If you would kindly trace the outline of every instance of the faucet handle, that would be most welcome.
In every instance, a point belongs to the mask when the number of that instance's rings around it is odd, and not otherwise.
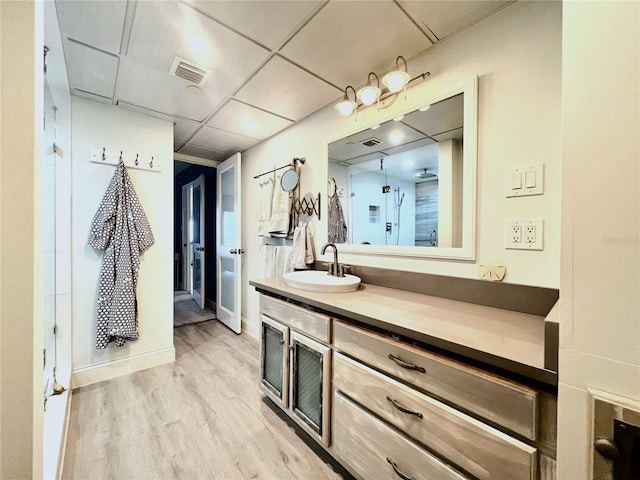
[[[339,264],[338,267],[338,271],[334,273],[339,277],[344,277],[345,275],[345,270],[350,271],[351,269],[351,265]]]
[[[334,264],[332,263],[323,263],[323,265],[328,267],[328,275],[335,275],[336,272],[334,272]]]

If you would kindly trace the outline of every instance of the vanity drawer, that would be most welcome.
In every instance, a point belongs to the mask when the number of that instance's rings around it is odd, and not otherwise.
[[[330,343],[330,339],[331,317],[305,309],[301,307],[267,296],[261,294],[261,301],[260,310],[261,314],[276,320],[292,328],[308,335],[324,343]]]
[[[362,409],[339,392],[334,392],[333,404],[332,451],[359,479],[368,480],[380,478],[393,479],[410,478],[416,480],[466,480],[464,476],[447,465],[406,437]],[[394,472],[394,465],[398,472]]]
[[[488,479],[531,480],[536,478],[537,462],[537,450],[473,418],[353,360],[340,354],[334,354],[334,389],[338,390],[432,450],[474,476],[483,480]]]
[[[369,365],[395,376],[466,410],[504,427],[529,439],[536,440],[537,434],[538,392],[526,386],[510,381],[476,368],[425,351],[398,341],[335,320],[334,325],[334,348],[356,358]]]

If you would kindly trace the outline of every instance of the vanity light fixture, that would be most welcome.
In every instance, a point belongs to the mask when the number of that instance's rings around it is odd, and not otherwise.
[[[398,92],[404,88],[408,84],[410,77],[407,71],[407,63],[403,56],[398,56],[396,59],[396,70],[390,72],[385,75],[382,79],[382,83],[388,88],[390,92]],[[404,65],[404,72],[400,68],[400,59]]]
[[[367,85],[366,86],[357,91],[357,97],[361,100],[363,104],[368,106],[373,104],[381,95],[381,91],[379,87],[380,83],[378,76],[373,72],[368,73]],[[372,75],[374,77],[377,85],[372,85],[371,80]]]
[[[350,85],[345,88],[344,97],[340,102],[335,105],[336,110],[338,110],[341,115],[347,117],[351,115],[355,110],[357,106],[356,99],[356,93],[354,88]],[[350,88],[353,92],[354,100],[350,100],[348,94]]]
[[[405,93],[404,97],[406,101],[406,90],[414,81],[423,80],[430,76],[430,72],[425,72],[411,78],[407,71],[407,63],[403,56],[397,56],[395,64],[395,69],[384,76],[382,80],[382,89],[380,84],[380,80],[378,76],[375,72],[369,72],[367,79],[367,84],[357,91],[350,85],[345,88],[343,99],[335,105],[336,110],[343,116],[347,117],[361,109],[372,105],[377,102],[377,106],[378,110],[386,108],[393,104],[399,97],[398,92],[404,89]],[[349,97],[349,90],[353,90],[354,95],[353,101]],[[430,106],[425,106],[425,111]]]

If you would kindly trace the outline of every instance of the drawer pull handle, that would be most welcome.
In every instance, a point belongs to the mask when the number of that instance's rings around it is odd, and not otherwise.
[[[407,414],[414,415],[419,418],[421,419],[423,418],[423,414],[419,412],[411,410],[403,406],[395,400],[388,395],[387,394],[386,398],[395,408],[402,412]]]
[[[387,457],[386,459],[387,461],[392,467],[397,476],[403,480],[414,480],[414,478],[406,475],[401,472],[398,468],[396,464],[391,459]]]
[[[392,354],[388,354],[388,358],[395,362],[397,365],[403,368],[411,370],[415,370],[420,372],[422,373],[426,373],[426,370],[422,367],[402,361],[400,358]]]

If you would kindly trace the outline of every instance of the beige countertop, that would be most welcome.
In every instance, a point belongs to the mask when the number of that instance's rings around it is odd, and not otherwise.
[[[263,292],[282,296],[326,311],[340,317],[350,319],[384,329],[486,364],[551,385],[557,385],[557,374],[544,368],[544,317],[448,299],[362,283],[358,291],[343,293],[325,293],[305,291],[287,286],[281,277],[249,281],[251,285]]]

